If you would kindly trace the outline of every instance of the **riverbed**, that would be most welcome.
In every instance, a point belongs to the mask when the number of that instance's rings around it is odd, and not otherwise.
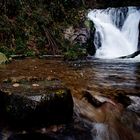
[[[21,60],[12,60],[12,62],[8,64],[0,66],[0,84],[6,79],[10,77],[36,77],[42,79],[47,79],[49,80],[54,79],[58,79],[62,80],[66,87],[70,89],[73,96],[74,101],[75,105],[75,111],[76,117],[80,118],[85,124],[89,125],[89,130],[91,134],[93,140],[133,140],[131,139],[138,140],[140,135],[140,118],[139,105],[133,111],[134,105],[133,107],[129,106],[126,107],[123,103],[116,100],[117,95],[123,95],[133,98],[138,97],[137,102],[140,102],[139,98],[140,94],[140,64],[138,60],[113,60],[91,59],[76,61],[72,62],[68,61],[64,61],[60,58],[56,59],[37,59],[28,58]],[[103,103],[100,107],[96,107],[89,103],[87,98],[84,97],[85,92],[91,95],[101,102]],[[71,140],[76,140],[76,138],[72,137]]]

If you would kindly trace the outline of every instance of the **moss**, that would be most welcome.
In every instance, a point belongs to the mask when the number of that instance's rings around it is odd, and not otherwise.
[[[0,64],[7,63],[8,61],[7,57],[2,53],[0,51]]]

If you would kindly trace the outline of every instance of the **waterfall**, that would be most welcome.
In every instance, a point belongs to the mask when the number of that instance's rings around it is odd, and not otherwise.
[[[94,39],[94,43],[96,48],[96,52],[95,57],[100,58],[115,58],[128,55],[134,53],[136,50],[137,52],[138,44],[138,39],[139,31],[138,27],[140,19],[140,11],[135,7],[123,7],[121,8],[113,8],[101,9],[97,9],[93,10],[88,13],[88,18],[93,21],[96,29]]]

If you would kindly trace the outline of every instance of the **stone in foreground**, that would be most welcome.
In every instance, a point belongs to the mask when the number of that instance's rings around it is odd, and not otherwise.
[[[20,80],[15,81],[18,83],[14,83],[9,79],[4,81],[0,86],[1,91],[0,92],[0,112],[2,119],[0,120],[5,120],[9,124],[16,127],[36,127],[34,126],[41,127],[45,127],[49,125],[55,124],[59,124],[68,123],[72,121],[73,111],[73,102],[71,94],[69,89],[68,89],[58,80],[31,80],[30,78],[29,82],[26,78],[20,78]],[[17,86],[12,86],[14,85],[19,85]]]

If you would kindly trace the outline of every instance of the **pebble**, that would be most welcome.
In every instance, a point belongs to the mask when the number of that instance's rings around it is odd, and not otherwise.
[[[39,87],[39,84],[32,84],[33,87]]]
[[[14,82],[13,87],[19,87],[21,85],[19,83],[15,83]]]

